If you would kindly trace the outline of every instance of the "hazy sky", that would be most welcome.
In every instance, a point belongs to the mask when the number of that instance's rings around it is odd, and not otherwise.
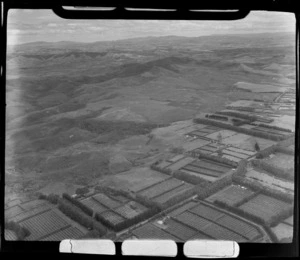
[[[244,19],[236,21],[171,21],[116,20],[71,20],[63,19],[57,16],[50,10],[9,10],[8,21],[8,44],[18,44],[27,42],[42,41],[73,41],[88,42],[114,40],[139,37],[152,36],[160,36],[173,35],[193,37],[215,34],[221,34],[279,32],[295,32],[295,19],[294,14],[289,13],[271,12],[252,12]]]

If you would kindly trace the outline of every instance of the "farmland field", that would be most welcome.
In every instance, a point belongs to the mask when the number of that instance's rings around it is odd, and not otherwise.
[[[23,212],[25,211],[18,205],[14,205],[16,206],[13,206],[5,210],[5,218],[8,219],[12,218],[22,213]]]
[[[211,225],[205,228],[203,231],[207,235],[219,240],[227,240],[241,242],[247,242],[247,239],[240,235],[228,229],[214,223],[211,223]]]
[[[113,225],[116,225],[121,223],[126,219],[120,215],[116,213],[111,210],[109,210],[104,212],[100,215]]]
[[[250,155],[244,154],[242,153],[238,151],[238,152],[230,150],[226,148],[222,150],[222,153],[228,155],[241,159],[246,159],[251,156],[248,156]]]
[[[199,177],[206,180],[210,182],[214,182],[217,178],[217,177],[212,176],[199,173],[192,171],[190,171],[186,169],[181,168],[183,169],[181,169],[179,170],[193,176]]]
[[[204,159],[200,159],[196,160],[189,165],[191,165],[207,169],[213,170],[219,172],[226,172],[232,168],[228,166],[228,165],[213,161]]]
[[[222,140],[222,143],[245,150],[249,150],[255,152],[255,148],[254,146],[256,141],[258,143],[261,150],[262,150],[271,146],[276,143],[276,142],[269,140],[244,134],[240,133],[237,134]]]
[[[168,161],[172,163],[173,163],[183,158],[185,156],[183,155],[179,154],[181,155],[177,155],[167,160]]]
[[[256,127],[252,129],[258,131],[265,133],[274,134],[272,135],[282,136],[289,135],[289,133],[287,132],[274,129],[264,127],[260,126]]]
[[[182,148],[186,151],[191,151],[206,145],[210,143],[210,141],[201,139],[197,139],[190,141],[183,144]]]
[[[280,179],[275,177],[270,173],[266,173],[265,171],[256,169],[248,169],[247,173],[246,174],[246,178],[248,178],[259,182],[264,185],[268,186],[274,189],[281,190],[279,191],[293,193],[294,191],[294,183]]]
[[[104,206],[104,205],[100,203],[96,200],[91,197],[89,198],[87,198],[81,201],[81,203],[82,203],[93,210],[95,212],[101,213],[109,209],[109,208]]]
[[[127,219],[129,219],[133,218],[146,211],[147,209],[147,208],[140,204],[136,202],[132,201],[131,201],[113,210],[118,213],[118,214]]]
[[[186,211],[174,217],[177,221],[179,221],[188,226],[192,228],[194,228],[201,232],[203,232],[207,226],[208,227],[213,223],[208,220],[188,211]]]
[[[9,229],[5,229],[4,232],[4,236],[5,240],[11,241],[18,240],[18,238],[15,232]]]
[[[192,229],[185,225],[173,219],[168,219],[164,221],[164,226],[166,227],[162,228],[167,232],[174,236],[179,238],[182,241],[186,241],[190,239],[190,238],[194,236],[198,233],[196,230]]]
[[[154,197],[153,200],[154,201],[162,204],[167,202],[175,196],[179,195],[185,192],[193,187],[193,186],[187,183],[184,184],[161,195]]]
[[[167,167],[169,169],[173,171],[175,171],[181,168],[195,160],[195,158],[190,157],[186,157],[182,159]]]
[[[265,161],[276,167],[282,168],[285,169],[293,169],[294,167],[294,156],[292,155],[285,154],[277,152],[272,156],[270,156],[270,158],[265,159]]]
[[[43,241],[61,241],[65,239],[77,239],[83,236],[85,234],[75,227],[68,227],[64,229],[54,233],[54,234],[47,236],[44,238],[40,240]]]
[[[285,202],[262,194],[259,194],[259,195],[253,198],[249,201],[241,205],[239,208],[244,210],[249,213],[254,215],[260,217],[266,221],[269,221],[272,217],[277,215],[281,213],[283,211],[290,205]]]
[[[230,167],[224,164],[204,159],[198,159],[186,165],[180,169],[180,170],[189,172],[199,174],[202,176],[205,175],[216,178],[220,177],[222,175],[227,172],[231,169]]]
[[[174,178],[172,178],[165,181],[151,187],[140,192],[139,194],[148,198],[150,198],[150,199],[175,188],[182,185],[182,181],[178,180]]]
[[[21,204],[21,206],[24,210],[29,211],[27,210],[31,210],[40,206],[43,205],[47,204],[48,203],[44,200],[31,200],[33,201],[29,201]]]
[[[57,214],[53,211],[51,210],[44,213],[35,216],[25,220],[19,222],[20,225],[25,227],[30,230],[31,233],[29,237],[26,238],[26,240],[38,240],[60,230],[69,226],[69,223],[67,222],[63,219]]]
[[[220,135],[222,139],[225,139],[231,136],[233,136],[237,134],[237,132],[225,129],[223,130],[221,130],[213,133],[206,136],[207,137],[214,140],[218,140],[218,136]]]
[[[97,201],[101,204],[108,208],[115,208],[121,206],[121,203],[119,201],[112,199],[106,195],[102,193],[99,193],[95,195],[94,194],[93,199]]]
[[[142,226],[132,231],[132,234],[137,237],[141,239],[170,239],[176,241],[178,241],[178,238],[166,232],[161,229],[150,223],[147,224]]]
[[[246,237],[248,241],[253,241],[259,237],[261,235],[257,228],[255,226],[251,225],[244,221],[243,221],[225,214],[217,220],[217,223],[221,225],[226,228],[228,228],[244,237]]]
[[[244,199],[252,195],[254,192],[250,190],[247,188],[236,185],[231,185],[222,190],[221,190],[207,198],[206,200],[212,202],[213,202],[216,200],[221,201],[229,205],[233,206],[237,203],[238,203]]]
[[[278,225],[270,229],[272,229],[272,230],[275,234],[279,240],[286,238],[288,238],[290,243],[291,241],[292,243],[293,233],[293,227],[284,223],[279,223]]]
[[[146,237],[147,232],[151,233],[160,228],[159,237],[163,237],[167,235],[160,232],[168,232],[182,241],[199,238],[209,239],[234,240],[238,242],[245,242],[249,241],[254,242],[258,241],[263,238],[264,234],[263,231],[254,225],[236,216],[231,215],[222,210],[220,210],[214,206],[204,203],[191,201],[166,214],[169,216],[154,220],[152,224],[148,223],[130,232],[132,234],[139,237]],[[140,229],[144,232],[143,236],[139,236]]]
[[[192,202],[189,202],[177,208],[169,213],[167,214],[173,217],[180,214],[181,213],[187,210],[196,206],[197,205],[199,204],[196,202],[190,201]]]
[[[116,187],[120,189],[128,190],[129,189],[134,192],[137,192],[145,188],[161,181],[170,177],[169,175],[163,174],[159,172],[149,169],[149,167],[136,167],[127,172],[120,173],[116,175],[111,176],[104,182],[103,183],[104,186],[112,186]]]
[[[205,218],[211,221],[215,221],[224,215],[224,213],[213,208],[205,205],[203,204],[199,204],[199,205],[189,210],[191,212],[197,215]]]
[[[211,176],[215,177],[219,177],[224,173],[216,171],[200,167],[194,166],[189,164],[182,168],[183,169],[194,172],[202,174]]]

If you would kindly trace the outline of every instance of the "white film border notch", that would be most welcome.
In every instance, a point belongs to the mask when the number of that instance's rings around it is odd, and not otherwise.
[[[193,240],[191,241],[187,241],[184,245],[183,251],[185,256],[191,258],[234,258],[238,257],[240,249],[238,243],[234,241],[228,241],[206,240]]]
[[[72,253],[89,254],[110,255],[114,255],[116,254],[116,250],[115,245],[113,241],[108,239],[99,239],[81,240],[69,239],[65,239],[60,242],[59,251],[61,253]]]
[[[171,257],[175,257],[177,254],[177,244],[172,240],[157,240],[159,239],[153,240],[144,240],[138,239],[140,240],[125,240],[122,244],[122,255],[131,256],[156,256]]]

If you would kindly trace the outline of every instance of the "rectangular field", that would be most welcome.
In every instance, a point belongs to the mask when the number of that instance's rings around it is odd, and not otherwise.
[[[183,158],[185,156],[181,154],[179,155],[177,155],[167,160],[168,161],[172,163],[173,163]]]
[[[173,219],[167,219],[164,224],[168,227],[164,229],[172,235],[177,237],[182,241],[186,241],[197,234],[198,233],[196,230],[192,229],[185,225]]]
[[[41,239],[41,238],[51,234],[69,226],[69,223],[67,222],[63,219],[57,214],[53,211],[51,210],[44,213],[35,216],[25,220],[19,222],[20,225],[30,230],[31,234],[25,239],[28,240],[37,240]]]
[[[203,204],[199,204],[199,205],[189,210],[187,210],[199,216],[207,219],[211,221],[215,221],[224,215],[224,213],[213,208],[205,205]]]
[[[24,212],[24,210],[18,205],[14,205],[16,206],[13,206],[9,208],[5,209],[5,219],[10,219]]]
[[[229,130],[224,130],[226,129],[222,130],[221,130],[210,134],[205,137],[207,137],[214,140],[218,140],[218,139],[220,135],[222,139],[224,139],[237,134],[237,132]]]
[[[31,201],[30,201],[23,203],[20,205],[23,209],[27,211],[30,210],[31,210],[40,206],[43,205],[47,204],[48,203],[44,200],[33,200]]]
[[[193,186],[187,183],[184,184],[176,188],[156,197],[155,196],[153,200],[155,201],[155,202],[163,204],[167,202],[175,196],[179,195],[185,192],[193,187]]]
[[[220,177],[222,175],[230,170],[231,168],[224,164],[218,163],[213,161],[201,159],[197,160],[196,160],[189,164],[184,166],[179,170],[185,170],[191,172],[197,173],[198,174],[210,176],[216,178]]]
[[[130,201],[124,205],[115,209],[115,213],[116,212],[123,217],[127,219],[129,219],[133,218],[146,211],[147,209],[147,208],[140,204],[136,202],[132,201]]]
[[[241,153],[242,152],[237,151],[233,151],[226,148],[227,149],[223,149],[222,152],[224,154],[229,155],[235,157],[239,159],[246,159],[250,157],[249,155]]]
[[[196,214],[186,211],[174,217],[175,219],[176,220],[188,226],[201,232],[203,232],[204,231],[206,227],[208,227],[213,223],[208,220],[199,216]]]
[[[125,190],[129,188],[132,192],[137,192],[145,188],[161,181],[170,177],[169,175],[163,174],[159,172],[149,169],[149,167],[135,167],[130,170],[130,171],[122,173],[120,173],[114,176],[114,180],[118,185],[120,188],[125,189]]]
[[[116,213],[111,210],[109,210],[104,212],[100,215],[113,225],[116,225],[121,223],[126,219],[120,215]]]
[[[140,227],[132,231],[132,234],[137,237],[141,239],[170,239],[176,241],[178,241],[178,238],[166,232],[161,229],[150,223],[147,223],[147,224]]]
[[[230,170],[231,168],[231,167],[221,163],[209,160],[203,159],[199,159],[189,164],[198,167],[199,167],[224,173]]]
[[[168,215],[173,217],[174,216],[178,215],[183,212],[191,208],[195,207],[198,203],[196,202],[191,201],[177,208],[169,213],[168,214]]]
[[[175,171],[181,168],[195,160],[195,158],[190,157],[186,157],[174,163],[167,167],[169,169],[173,171]]]
[[[259,182],[264,185],[268,186],[274,189],[281,190],[279,191],[293,193],[294,191],[294,183],[280,179],[275,177],[271,174],[259,169],[249,169],[246,174],[246,177],[250,179],[252,179]]]
[[[175,188],[182,185],[183,183],[180,181],[174,178],[170,178],[172,179],[169,179],[160,183],[149,188],[140,192],[139,194],[148,198],[150,198],[150,199]]]
[[[272,230],[275,234],[279,240],[280,242],[280,240],[285,238],[289,238],[289,241],[292,242],[293,234],[293,227],[284,223],[281,223],[276,226],[270,229],[272,229]]]
[[[201,139],[195,139],[197,140],[193,140],[189,142],[183,144],[182,147],[185,151],[191,151],[204,146],[210,143],[210,141]]]
[[[217,178],[218,177],[215,177],[199,173],[193,172],[195,171],[190,171],[182,168],[182,169],[179,170],[186,173],[187,173],[187,174],[202,178],[210,182],[214,182]]]
[[[214,223],[211,223],[211,225],[206,227],[205,228],[203,231],[205,234],[216,239],[221,240],[226,240],[240,242],[247,242],[247,239],[240,235],[226,228]]]
[[[276,152],[273,156],[269,156],[272,158],[269,158],[265,159],[265,161],[274,166],[285,169],[293,169],[294,167],[294,156],[292,155],[285,154]]]
[[[99,194],[94,195],[92,198],[101,204],[108,208],[112,208],[111,209],[121,206],[121,203],[119,201],[111,199],[111,198],[102,193],[97,193]]]
[[[268,133],[279,136],[284,136],[290,134],[287,132],[278,130],[270,128],[268,128],[261,126],[259,126],[252,129],[258,131],[265,133]]]
[[[81,203],[82,203],[93,210],[95,212],[101,213],[107,210],[109,210],[109,208],[104,206],[104,205],[100,203],[96,200],[91,197],[89,198],[87,198],[81,201]]]
[[[212,202],[217,201],[215,200],[221,201],[229,205],[233,206],[235,205],[244,199],[252,195],[254,192],[247,188],[236,185],[232,185],[227,187],[226,188],[221,190],[207,198],[206,200]]]
[[[84,234],[84,233],[75,227],[70,226],[60,231],[56,232],[53,234],[46,237],[40,240],[43,241],[61,241],[65,239],[77,239],[83,236]]]
[[[249,213],[262,218],[267,221],[268,221],[274,216],[278,215],[288,207],[289,207],[289,204],[283,201],[261,194],[260,194],[249,201],[239,207]]]
[[[259,237],[261,236],[260,232],[258,230],[255,226],[251,225],[244,221],[242,221],[238,219],[228,215],[223,215],[222,217],[217,220],[217,224],[221,225],[226,228],[228,228],[238,234],[242,236],[247,238],[248,241],[254,241]]]

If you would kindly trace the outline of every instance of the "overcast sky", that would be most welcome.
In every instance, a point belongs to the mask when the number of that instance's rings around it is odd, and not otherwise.
[[[261,33],[270,32],[295,32],[295,19],[294,15],[290,13],[270,12],[252,12],[244,19],[236,21],[164,21],[122,20],[71,20],[63,19],[57,16],[50,10],[10,10],[8,17],[8,44],[17,44],[38,41],[74,41],[87,42],[115,40],[130,38],[150,36],[160,36],[173,35],[195,37],[204,35],[221,34]]]

